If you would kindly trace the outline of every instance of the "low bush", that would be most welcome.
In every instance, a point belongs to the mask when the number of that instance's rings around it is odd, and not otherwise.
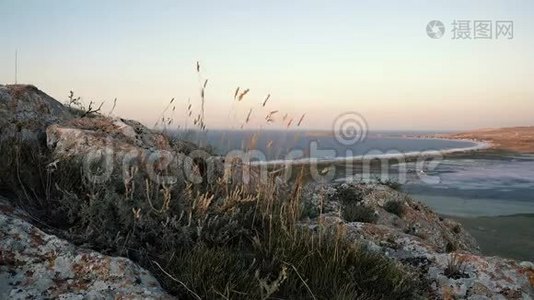
[[[344,204],[347,203],[355,202],[359,202],[363,200],[363,192],[358,188],[350,185],[344,184],[340,184],[342,185],[335,186],[336,190],[332,198],[332,200],[334,200]]]
[[[315,205],[309,201],[303,201],[301,205],[301,217],[304,218],[308,218],[313,219],[319,216],[321,212],[320,209],[319,205]]]
[[[265,237],[259,237],[250,245],[208,247],[202,244],[196,244],[192,248],[179,251],[169,263],[169,272],[184,285],[171,278],[166,278],[164,282],[180,295],[191,298],[192,292],[205,298],[250,299],[282,298],[301,299],[381,299],[386,298],[393,299],[410,298],[415,296],[419,288],[406,271],[383,256],[370,253],[351,243],[340,232],[324,232],[318,234],[302,228],[291,231],[278,227]]]
[[[448,263],[446,268],[444,271],[444,275],[448,277],[454,279],[467,278],[470,276],[465,272],[466,270],[466,264],[464,258],[459,255],[455,254],[451,254],[448,260]]]
[[[448,240],[446,246],[445,245],[445,250],[447,253],[451,253],[456,251],[458,250],[458,246],[455,242]]]
[[[361,205],[357,203],[348,203],[343,206],[342,211],[342,215],[344,219],[348,222],[359,222],[372,223],[376,222],[377,218],[375,211],[371,208]]]
[[[384,209],[388,212],[396,215],[400,217],[404,214],[404,205],[402,202],[394,200],[388,200],[384,205]]]
[[[453,226],[452,230],[455,234],[459,234],[462,231],[462,227],[458,224],[457,224]]]

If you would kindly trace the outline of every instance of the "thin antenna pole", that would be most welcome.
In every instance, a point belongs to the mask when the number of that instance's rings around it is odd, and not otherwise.
[[[16,49],[15,56],[15,84],[17,84],[18,78],[18,49]]]

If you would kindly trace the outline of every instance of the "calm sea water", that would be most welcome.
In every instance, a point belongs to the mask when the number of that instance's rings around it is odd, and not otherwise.
[[[261,131],[235,131],[212,130],[202,133],[191,133],[177,132],[178,136],[202,145],[212,145],[218,154],[224,155],[233,150],[258,150],[265,154],[266,160],[276,160],[306,158],[328,159],[364,155],[372,151],[386,153],[405,153],[419,151],[441,150],[470,147],[476,144],[470,142],[433,139],[419,139],[409,138],[417,135],[428,134],[428,132],[398,132],[388,131],[369,133],[365,139],[348,145],[344,144],[344,138],[340,141],[332,134],[328,132],[282,131],[265,130]],[[297,152],[301,152],[301,156],[295,156]],[[294,155],[287,155],[294,151]]]

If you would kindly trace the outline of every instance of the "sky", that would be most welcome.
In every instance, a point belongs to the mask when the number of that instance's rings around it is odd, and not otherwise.
[[[108,1],[0,0],[0,84],[9,84],[15,81],[15,52],[19,52],[17,82],[33,84],[59,101],[65,101],[70,90],[86,101],[105,101],[103,112],[110,113],[115,97],[117,101],[113,114],[141,121],[152,128],[162,116],[173,119],[172,126],[191,127],[194,119],[188,116],[187,107],[191,102],[194,117],[200,110],[200,86],[208,79],[205,95],[205,122],[208,128],[280,128],[291,118],[297,120],[305,113],[301,128],[330,129],[337,116],[346,112],[357,112],[365,118],[370,130],[456,130],[527,125],[534,125],[534,1],[522,1],[316,1],[312,0],[234,1]],[[452,24],[455,20],[490,20],[495,30],[495,21],[513,20],[514,39],[487,39],[453,39]],[[427,36],[426,27],[430,20],[441,20],[445,26],[445,35],[437,40]],[[241,101],[233,100],[236,87],[251,90]],[[264,119],[267,113],[275,110],[275,124],[267,124]],[[243,124],[251,108],[251,122]],[[196,73],[196,61],[201,64],[201,74]],[[267,94],[271,95],[265,107],[261,105]],[[173,97],[172,105],[164,111]]]

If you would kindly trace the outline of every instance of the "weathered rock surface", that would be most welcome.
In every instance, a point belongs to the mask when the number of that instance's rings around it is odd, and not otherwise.
[[[57,101],[35,87],[30,85],[0,85],[0,140],[4,140],[8,138],[18,137],[25,141],[45,141],[45,129],[49,125],[71,119],[73,116],[66,107]]]
[[[359,204],[373,208],[378,219],[375,223],[347,222],[342,218],[341,210],[342,204],[331,198],[336,192],[336,187],[318,188],[311,192],[310,197],[314,202],[322,202],[324,210],[320,220],[310,220],[309,227],[314,228],[318,223],[344,227],[350,239],[363,244],[371,251],[381,252],[402,264],[409,266],[417,270],[428,284],[431,292],[436,299],[531,299],[534,295],[534,265],[529,262],[520,263],[516,261],[497,257],[486,257],[480,255],[474,239],[462,229],[461,225],[451,220],[444,219],[422,204],[414,202],[408,197],[384,186],[357,185],[351,188],[359,190],[364,195]],[[400,217],[384,210],[385,203],[391,200],[401,202],[404,208]]]
[[[154,132],[138,122],[117,118],[98,116],[97,117],[87,118],[89,117],[73,119],[63,123],[51,125],[46,129],[47,141],[47,146],[54,151],[54,155],[58,157],[64,157],[81,155],[85,155],[92,151],[100,149],[111,148],[118,152],[128,152],[133,150],[148,151],[164,150],[168,151],[172,150],[166,137],[159,133]]]
[[[103,164],[108,163],[105,168],[125,173],[126,172],[141,172],[149,175],[154,181],[158,175],[167,177],[171,183],[180,185],[188,181],[195,183],[206,182],[212,182],[224,172],[222,162],[214,157],[209,153],[198,148],[194,149],[194,145],[186,142],[172,144],[167,136],[149,129],[136,121],[100,116],[88,118],[78,118],[49,126],[46,130],[48,148],[51,152],[52,159],[58,161],[70,158],[81,158],[90,164],[97,163]]]
[[[27,216],[23,213],[14,209],[5,202],[0,199],[0,299],[152,299],[172,299],[164,291],[153,276],[126,258],[106,256],[96,252],[77,248],[73,245],[52,235],[48,235],[25,220]]]

